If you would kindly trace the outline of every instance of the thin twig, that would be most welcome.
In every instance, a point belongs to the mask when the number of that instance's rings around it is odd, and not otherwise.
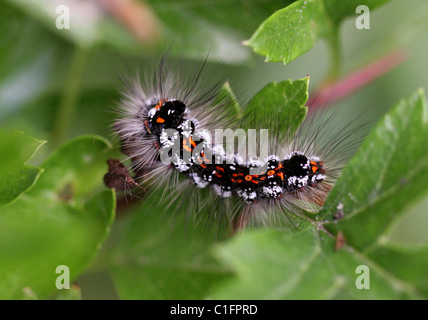
[[[63,94],[60,101],[53,127],[51,140],[52,142],[51,147],[55,148],[61,144],[66,138],[69,132],[69,130],[74,118],[74,111],[76,107],[76,102],[78,97],[80,84],[82,75],[86,61],[87,61],[88,49],[77,47],[75,50],[69,69],[66,81],[65,82]]]
[[[313,109],[315,108],[324,106],[328,104],[332,104],[350,95],[359,89],[373,81],[386,73],[405,61],[407,58],[406,52],[402,49],[397,49],[376,60],[368,65],[360,69],[355,71],[335,82],[326,86],[322,87],[313,94],[309,99],[307,105]]]

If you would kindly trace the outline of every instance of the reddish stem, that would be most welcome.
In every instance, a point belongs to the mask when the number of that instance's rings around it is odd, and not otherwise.
[[[386,73],[400,64],[407,60],[407,53],[402,49],[396,49],[364,67],[353,72],[334,83],[322,87],[315,92],[309,99],[307,103],[307,106],[311,107],[311,110],[322,107],[326,105],[332,104],[350,95],[367,84]]]

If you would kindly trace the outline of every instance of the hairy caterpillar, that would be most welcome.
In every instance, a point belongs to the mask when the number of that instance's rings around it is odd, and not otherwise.
[[[138,186],[135,181],[141,179],[158,192],[163,189],[163,199],[170,203],[180,203],[203,215],[207,211],[212,215],[226,217],[235,229],[241,229],[251,222],[266,224],[272,221],[290,221],[290,213],[296,213],[302,210],[315,211],[323,204],[328,193],[358,140],[347,140],[358,128],[347,124],[334,130],[328,127],[331,116],[311,114],[297,131],[289,130],[284,134],[271,137],[269,142],[264,141],[256,148],[267,147],[268,153],[261,157],[254,157],[246,151],[242,152],[235,146],[225,148],[222,138],[212,133],[218,129],[231,128],[236,129],[243,123],[234,119],[229,101],[219,96],[217,86],[206,91],[200,89],[203,64],[193,77],[177,76],[163,60],[158,70],[144,79],[127,83],[120,105],[121,118],[114,123],[114,128],[120,139],[122,152],[132,161],[130,168],[135,175],[134,179],[120,162],[110,161],[110,171],[105,177],[106,185],[117,188],[117,180],[129,187]],[[211,190],[205,197],[200,190]]]

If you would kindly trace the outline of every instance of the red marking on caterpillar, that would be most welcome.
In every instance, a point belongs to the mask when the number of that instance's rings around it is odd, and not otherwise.
[[[223,145],[214,143],[210,135],[215,129],[236,127],[237,123],[231,121],[229,104],[217,96],[215,88],[204,92],[199,89],[200,69],[188,84],[171,74],[163,61],[155,75],[155,85],[146,83],[134,82],[127,87],[121,105],[122,117],[115,122],[114,127],[121,141],[122,150],[132,162],[131,169],[137,178],[142,178],[153,191],[163,189],[164,196],[172,202],[178,200],[180,192],[186,194],[185,199],[195,199],[196,203],[189,203],[195,212],[213,208],[223,216],[227,217],[235,229],[241,229],[251,222],[266,224],[269,221],[278,221],[278,217],[285,221],[289,221],[291,213],[296,213],[301,210],[316,211],[322,206],[337,176],[349,157],[349,143],[344,141],[358,129],[346,125],[327,139],[329,117],[319,119],[317,114],[312,114],[297,131],[282,137],[276,137],[269,142],[270,149],[265,158],[244,160],[246,154],[234,153],[227,153]],[[188,195],[207,188],[211,190],[210,196],[203,198]],[[118,176],[133,187],[135,182],[125,174],[120,173]],[[266,170],[254,174],[253,169],[264,166]],[[186,177],[185,181],[181,183],[177,176]]]

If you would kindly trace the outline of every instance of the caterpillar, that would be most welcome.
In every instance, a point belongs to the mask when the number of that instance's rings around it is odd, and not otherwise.
[[[121,162],[109,161],[110,167],[105,179],[106,186],[117,187],[118,178],[126,186],[143,188],[136,182],[141,179],[154,190],[163,194],[162,199],[170,203],[180,203],[203,215],[207,210],[216,216],[226,217],[233,229],[240,230],[253,223],[266,225],[283,221],[292,222],[291,216],[302,210],[317,211],[323,204],[338,175],[349,157],[354,146],[358,143],[358,139],[347,141],[359,128],[347,125],[333,131],[327,126],[334,116],[326,116],[315,113],[308,116],[299,129],[286,131],[280,136],[271,137],[270,141],[264,141],[259,144],[268,144],[268,152],[263,158],[248,156],[247,151],[241,152],[234,146],[225,148],[223,140],[212,133],[217,130],[227,128],[236,129],[241,124],[231,112],[230,101],[221,97],[217,85],[205,91],[201,89],[203,64],[193,76],[176,74],[163,59],[158,69],[142,80],[127,81],[119,106],[120,118],[112,125],[120,140],[121,149],[131,162],[129,170],[134,173],[134,179]],[[209,190],[208,195],[204,195],[198,190]]]

